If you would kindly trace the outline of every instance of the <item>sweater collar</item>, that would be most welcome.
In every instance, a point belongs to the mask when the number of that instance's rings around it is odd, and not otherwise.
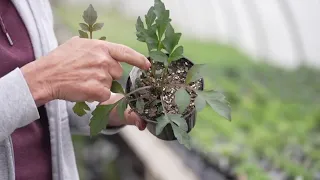
[[[36,16],[41,19],[41,15],[37,14],[35,14],[35,12],[37,8],[42,8],[38,4],[34,4],[35,7],[31,7],[34,9],[31,9],[30,2],[38,3],[41,1],[25,0],[11,0],[14,5],[15,6],[27,29],[31,40],[34,52],[36,58],[38,58],[43,55],[40,32],[39,31],[40,27],[38,25],[35,20],[35,16]]]

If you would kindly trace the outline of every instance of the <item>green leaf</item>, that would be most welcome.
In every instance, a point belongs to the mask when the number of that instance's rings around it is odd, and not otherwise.
[[[163,44],[166,50],[169,54],[171,54],[175,47],[179,42],[182,34],[180,33],[175,33],[175,32],[171,24],[172,23],[168,23],[167,28],[165,34],[165,39],[163,40]]]
[[[155,120],[157,120],[156,129],[156,135],[162,134],[161,133],[165,127],[166,125],[170,123],[170,121],[166,115],[164,115],[159,117]]]
[[[166,62],[168,58],[168,56],[166,54],[161,51],[152,51],[149,53],[149,57],[150,56],[152,60],[160,62]]]
[[[169,60],[170,62],[178,60],[182,58],[183,58],[183,54],[182,56],[184,50],[182,46],[180,46],[176,48],[172,53],[169,58]]]
[[[97,23],[93,25],[92,30],[92,31],[96,31],[101,30],[104,25],[104,23]]]
[[[91,4],[90,4],[88,8],[84,11],[83,16],[84,21],[90,26],[91,24],[91,26],[96,22],[98,15],[97,17],[97,13]]]
[[[138,111],[139,112],[143,112],[145,104],[143,100],[142,99],[138,99],[136,102],[136,108]]]
[[[206,100],[207,104],[211,106],[211,108],[215,111],[221,116],[229,120],[231,120],[231,108],[226,100],[225,96],[222,93],[212,90],[208,91],[197,91],[197,95]]]
[[[200,96],[198,95],[195,100],[194,105],[195,103],[195,107],[198,112],[202,111],[207,105],[207,103],[203,96]]]
[[[158,37],[156,33],[157,29],[157,25],[155,24],[151,26],[146,29],[145,30],[144,25],[140,17],[139,16],[136,23],[136,27],[137,33],[136,31],[137,40],[142,42],[146,42],[148,46],[148,50],[150,51],[153,49],[157,49],[158,41]]]
[[[145,18],[147,26],[147,27],[151,27],[151,26],[154,22],[156,18],[156,15],[154,11],[155,10],[153,6],[148,10],[148,12],[146,16],[145,14]]]
[[[146,38],[145,33],[141,32],[136,32],[136,36],[138,41],[142,42],[146,42]]]
[[[177,105],[180,113],[183,113],[189,105],[190,103],[191,98],[190,96],[184,88],[181,88],[175,92],[175,102]]]
[[[78,30],[79,34],[79,37],[82,38],[88,38],[89,37],[87,33],[81,30]]]
[[[146,42],[146,40],[148,37],[147,31],[144,27],[144,25],[140,17],[140,15],[138,18],[135,27],[136,25],[136,32],[137,40],[142,42]]]
[[[139,32],[143,32],[145,30],[144,25],[142,21],[140,16],[139,16],[136,23],[136,31]]]
[[[168,25],[171,21],[171,19],[169,17],[169,10],[165,10],[164,13],[165,14],[163,14],[159,17],[158,18],[156,21],[158,33],[159,39],[160,41],[164,33],[165,32]]]
[[[189,83],[200,79],[203,78],[205,64],[194,64],[189,70],[186,77],[186,84],[190,84]]]
[[[165,9],[166,11],[165,6],[163,2],[160,1],[162,0],[155,0],[154,3],[154,12],[158,18],[162,16],[162,15],[165,11]]]
[[[117,112],[120,118],[120,119],[125,121],[125,115],[124,117],[125,112],[126,108],[127,110],[128,102],[126,98],[122,98],[118,104],[117,107]]]
[[[83,31],[84,31],[88,32],[89,30],[89,26],[87,24],[83,23],[79,23],[79,25]]]
[[[188,131],[188,125],[185,119],[181,117],[183,116],[180,114],[167,114],[168,118],[177,125],[178,125],[178,127],[185,131]]]
[[[74,105],[73,109],[74,113],[81,117],[82,116],[86,114],[86,111],[84,110],[90,111],[90,107],[84,102],[78,102]]]
[[[148,48],[149,53],[151,50],[156,50],[158,45],[158,41],[154,39],[150,38],[147,38],[146,41]]]
[[[170,18],[169,20],[169,14],[170,14],[169,10],[166,10],[165,7],[164,3],[159,0],[155,0],[154,11],[155,15],[156,13],[157,18],[156,22],[158,31],[159,40],[161,40],[161,38],[163,35],[166,29],[168,24],[171,20]]]
[[[148,48],[149,52],[150,51],[154,49],[157,49],[158,43],[158,37],[156,33],[157,29],[157,25],[155,24],[150,27],[149,28],[146,32],[146,41]]]
[[[186,148],[191,149],[190,138],[190,137],[187,132],[177,126],[176,124],[172,123],[171,124],[172,128],[175,136],[179,142],[181,144],[185,145]]]
[[[119,101],[117,103],[110,105],[98,105],[94,111],[92,113],[92,117],[90,121],[90,135],[93,136],[94,136],[100,133],[101,131],[102,130],[106,128],[109,120],[109,114],[112,110],[118,103]]]
[[[107,37],[103,36],[98,39],[100,40],[106,40],[106,38]]]
[[[152,25],[152,26],[148,28],[147,33],[148,37],[152,38],[153,39],[158,40],[158,37],[156,33],[157,29],[157,25],[156,24]]]
[[[124,94],[124,92],[123,88],[119,82],[115,81],[113,81],[112,84],[111,88],[111,92],[115,93],[119,93]]]

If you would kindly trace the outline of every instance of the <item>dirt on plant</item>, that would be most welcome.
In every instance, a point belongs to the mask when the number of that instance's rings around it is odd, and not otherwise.
[[[147,71],[142,72],[140,76],[136,79],[135,83],[135,87],[130,87],[130,91],[143,87],[148,86],[152,86],[152,88],[142,90],[135,93],[129,97],[129,103],[131,107],[135,107],[134,111],[139,114],[141,118],[147,121],[151,121],[155,122],[157,117],[163,116],[163,112],[162,103],[164,108],[166,113],[174,114],[178,114],[179,112],[178,108],[175,102],[175,92],[179,89],[184,87],[191,97],[190,104],[182,114],[184,117],[188,117],[194,112],[195,108],[194,101],[197,95],[192,89],[198,90],[203,88],[203,81],[202,79],[192,82],[188,86],[191,88],[186,88],[185,81],[187,74],[188,70],[193,66],[193,63],[183,57],[182,59],[173,62],[169,65],[168,70],[167,76],[163,77],[162,71],[165,69],[163,63],[158,62],[154,63],[155,77],[152,74],[151,69]],[[164,87],[160,85],[165,84]],[[162,94],[162,101],[160,99]]]

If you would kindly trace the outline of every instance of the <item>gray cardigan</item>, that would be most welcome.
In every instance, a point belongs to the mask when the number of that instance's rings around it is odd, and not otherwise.
[[[0,180],[15,180],[14,158],[12,142],[10,135],[16,129],[24,126],[38,119],[39,115],[38,111],[27,84],[19,68],[17,68],[0,79],[0,100],[1,104],[0,109]],[[71,133],[89,135],[89,115],[80,118],[72,112],[73,103],[61,100],[55,100],[45,104],[49,122],[52,158],[52,171],[54,180],[78,180],[79,178],[75,160],[74,152],[71,137]],[[23,20],[30,36],[36,58],[45,55],[52,50],[57,47],[57,42],[53,28],[53,18],[49,0],[12,0],[12,1]],[[107,129],[102,132],[104,134],[112,134],[117,133],[120,129]],[[89,105],[94,109],[96,102]]]

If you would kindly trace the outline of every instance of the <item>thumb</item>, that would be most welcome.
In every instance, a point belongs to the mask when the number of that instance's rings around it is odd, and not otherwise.
[[[135,125],[139,130],[143,130],[145,129],[147,124],[146,123],[146,122],[141,119],[135,112],[129,112],[129,110],[128,108],[125,114],[126,122],[129,125]]]

